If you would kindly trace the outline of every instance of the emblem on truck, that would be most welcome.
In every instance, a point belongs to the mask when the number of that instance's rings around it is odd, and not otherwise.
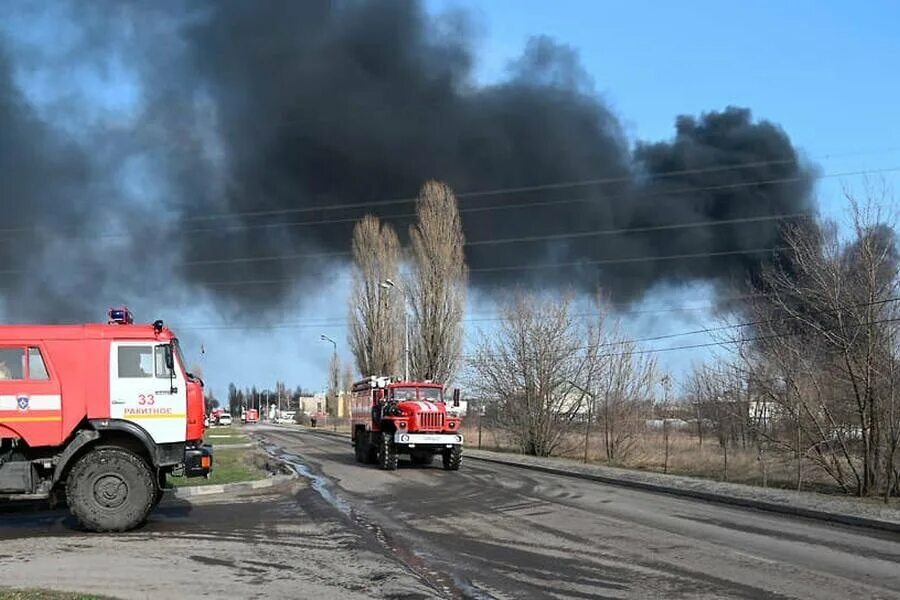
[[[19,396],[17,399],[18,410],[28,410],[29,406],[30,400],[28,396]]]

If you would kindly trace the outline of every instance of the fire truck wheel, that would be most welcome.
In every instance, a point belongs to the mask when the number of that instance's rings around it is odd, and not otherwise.
[[[462,454],[462,446],[456,445],[449,449],[445,449],[442,454],[443,466],[445,470],[459,470],[461,464]]]
[[[374,465],[379,463],[378,452],[378,448],[370,442],[366,446],[367,450],[366,457],[366,464]]]
[[[357,462],[362,463],[366,463],[367,453],[367,449],[363,439],[363,434],[358,433],[356,438],[354,442],[354,451]]]
[[[132,529],[142,523],[153,506],[157,490],[153,475],[145,461],[134,453],[120,448],[103,447],[90,451],[80,458],[70,471],[67,481],[67,496],[71,511],[87,529],[99,532],[117,532]]]
[[[380,437],[380,441],[378,453],[378,461],[382,469],[387,470],[397,470],[399,458],[391,436],[382,434]]]

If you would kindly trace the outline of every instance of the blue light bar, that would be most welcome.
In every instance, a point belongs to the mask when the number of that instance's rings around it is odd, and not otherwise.
[[[124,325],[129,324],[133,324],[134,320],[132,314],[127,307],[120,308],[111,308],[108,313],[108,324],[119,324]]]

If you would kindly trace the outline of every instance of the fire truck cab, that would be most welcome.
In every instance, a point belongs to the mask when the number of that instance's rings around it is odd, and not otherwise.
[[[203,381],[187,372],[176,336],[160,321],[145,325],[134,324],[128,309],[113,309],[106,324],[62,325],[0,325],[0,500],[44,499],[64,495],[73,514],[89,529],[97,531],[124,531],[140,524],[162,496],[167,474],[175,472],[190,476],[205,476],[212,470],[212,450],[205,444]]]
[[[385,470],[397,469],[399,454],[408,454],[414,464],[430,464],[435,455],[441,455],[444,469],[457,471],[461,465],[463,437],[460,432],[461,418],[450,412],[444,398],[444,387],[438,383],[399,381],[386,377],[370,377],[353,385],[351,405],[351,434],[357,460],[364,463],[378,464]],[[459,390],[454,390],[453,404],[459,404]]]

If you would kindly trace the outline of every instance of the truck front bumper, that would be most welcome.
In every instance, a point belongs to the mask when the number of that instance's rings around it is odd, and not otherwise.
[[[437,434],[415,433],[396,432],[393,437],[395,444],[406,445],[413,447],[418,446],[444,446],[463,445],[464,437],[460,434]]]
[[[184,462],[184,475],[187,477],[193,477],[206,476],[212,471],[213,457],[212,445],[190,445],[185,447]]]

